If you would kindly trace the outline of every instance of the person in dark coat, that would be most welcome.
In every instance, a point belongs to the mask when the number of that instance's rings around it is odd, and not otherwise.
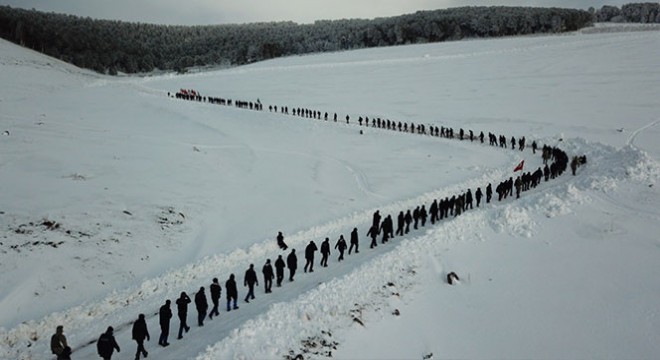
[[[405,234],[409,233],[410,227],[411,222],[412,224],[413,218],[413,217],[410,210],[408,209],[404,217],[404,218],[406,225],[405,230]]]
[[[437,199],[434,199],[434,200],[430,206],[429,211],[430,216],[430,220],[431,224],[435,224],[435,223],[438,219],[438,204]]]
[[[253,264],[250,264],[249,269],[245,271],[244,282],[244,286],[248,286],[248,292],[244,300],[249,303],[249,299],[255,299],[254,290],[255,283],[258,287],[258,278]]]
[[[278,245],[282,250],[286,250],[288,247],[284,242],[284,238],[281,231],[279,233],[278,231],[277,240]]]
[[[396,235],[398,235],[403,236],[404,232],[405,218],[403,211],[400,211],[397,218],[397,226]]]
[[[262,271],[264,278],[265,293],[271,293],[272,284],[274,276],[273,269],[270,259],[267,259],[265,264],[262,268]]]
[[[99,356],[105,360],[111,360],[114,350],[120,353],[120,348],[115,339],[113,334],[114,330],[112,326],[109,326],[105,332],[99,338],[97,342],[97,352]]]
[[[349,255],[350,255],[353,248],[355,248],[355,253],[359,253],[358,247],[359,249],[359,244],[358,231],[355,227],[351,233],[350,244],[349,251]]]
[[[72,351],[70,347],[68,346],[66,338],[63,332],[63,325],[56,326],[56,333],[52,335],[50,344],[51,348],[51,352],[57,356],[57,360],[70,360],[70,356]]]
[[[388,215],[385,220],[386,224],[387,224],[386,229],[387,232],[388,230],[389,238],[393,238],[395,237],[394,230],[394,224],[391,215]]]
[[[471,189],[467,189],[467,191],[465,195],[465,199],[464,210],[467,210],[468,208],[473,209],[473,198],[472,194]]]
[[[177,308],[177,313],[180,321],[180,325],[178,333],[178,339],[182,339],[183,329],[187,333],[190,329],[187,323],[187,314],[188,304],[191,303],[191,299],[189,297],[186,292],[182,292],[179,299],[176,300]]]
[[[338,249],[340,254],[338,258],[338,261],[342,261],[344,258],[344,251],[346,250],[347,246],[347,244],[342,234],[340,237],[338,240],[338,241],[335,246],[335,249]]]
[[[195,303],[198,314],[198,326],[203,326],[203,321],[206,316],[208,308],[208,302],[205,293],[204,287],[200,287],[199,291],[195,294]]]
[[[388,225],[388,222],[387,217],[386,219],[382,221],[381,226],[379,230],[379,234],[382,233],[382,239],[381,241],[384,245],[389,239],[390,233]]]
[[[237,305],[237,287],[234,274],[231,274],[229,278],[225,284],[225,288],[227,299],[227,311],[232,310],[231,303],[233,299],[233,309],[235,310],[239,308]]]
[[[475,193],[476,202],[476,206],[479,207],[481,200],[483,195],[481,190],[480,187],[478,187]]]
[[[486,188],[486,203],[490,203],[490,201],[492,197],[492,187],[490,183],[489,183]]]
[[[165,347],[169,345],[168,340],[170,324],[170,320],[172,316],[172,312],[170,306],[172,302],[168,299],[165,304],[160,307],[159,312],[159,322],[161,330],[161,334],[160,335],[158,345]]]
[[[373,214],[373,218],[372,225],[374,226],[378,229],[380,228],[380,224],[381,216],[378,210]]]
[[[418,224],[420,217],[420,209],[418,205],[413,211],[412,215],[413,217],[414,225],[414,229],[418,229]]]
[[[320,265],[324,267],[327,267],[327,263],[329,255],[331,251],[330,250],[329,238],[326,237],[324,241],[322,242],[320,251],[322,255],[322,259],[321,260]]]
[[[419,212],[421,222],[421,226],[424,227],[427,219],[428,213],[425,207],[425,205],[422,205]]]
[[[139,360],[141,353],[145,358],[149,355],[144,346],[144,340],[150,341],[150,336],[148,331],[146,322],[144,314],[139,314],[139,318],[134,322],[132,329],[132,339],[137,342],[137,349],[135,357],[136,360]]]
[[[370,236],[372,240],[370,246],[370,248],[373,248],[377,246],[377,237],[379,233],[380,229],[374,225],[372,225],[367,234],[367,236]]]
[[[304,267],[304,272],[307,272],[309,269],[309,272],[313,272],[314,254],[318,249],[316,245],[313,241],[310,241],[305,250],[305,255],[306,263]]]
[[[279,254],[278,258],[275,263],[276,275],[276,282],[278,287],[280,287],[284,277],[284,269],[286,266],[281,254],[280,256]]]
[[[213,282],[210,286],[210,295],[214,306],[208,315],[210,320],[215,314],[215,316],[219,316],[219,310],[218,312],[219,302],[219,298],[220,300],[222,290],[217,278],[213,278]]]
[[[289,281],[294,281],[294,277],[297,267],[297,257],[295,253],[295,249],[292,249],[291,253],[288,255],[287,260],[287,266],[289,270],[290,275],[289,277]]]

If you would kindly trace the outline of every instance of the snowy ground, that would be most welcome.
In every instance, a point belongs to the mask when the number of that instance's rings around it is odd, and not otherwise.
[[[331,350],[333,358],[657,358],[660,354],[660,284],[659,147],[660,30],[614,32],[610,27],[605,33],[498,39],[385,48],[279,59],[234,69],[181,76],[109,78],[88,73],[5,42],[0,47],[0,136],[0,328],[0,359],[49,359],[48,340],[57,324],[63,324],[76,359],[94,358],[95,348],[88,345],[109,325],[115,326],[122,351],[115,359],[133,358],[134,344],[130,339],[130,324],[140,312],[147,314],[152,337],[146,347],[156,359],[281,358],[309,351],[305,357],[322,358]],[[390,214],[507,178],[520,159],[532,170],[541,164],[540,156],[471,143],[372,129],[361,135],[355,121],[359,115],[504,134],[559,146],[570,155],[586,154],[589,160],[576,177],[567,174],[523,195],[520,200],[493,204],[370,250],[365,234],[373,211]],[[179,341],[174,339],[179,320],[173,319],[169,348],[157,347],[158,321],[154,315],[165,299],[209,285],[214,276],[223,281],[234,272],[240,283],[250,262],[260,269],[266,259],[278,257],[274,234],[283,230],[288,244],[298,249],[300,264],[305,243],[348,234],[353,227],[359,227],[362,251],[337,264],[335,250],[329,267],[298,276],[266,296],[260,286],[255,300],[198,328],[190,311],[191,332]],[[267,110],[260,112],[172,99],[166,93],[191,87],[206,95],[263,102]],[[308,108],[352,116],[350,125],[267,112],[268,105]],[[450,270],[462,277],[461,285],[451,287],[443,281]]]

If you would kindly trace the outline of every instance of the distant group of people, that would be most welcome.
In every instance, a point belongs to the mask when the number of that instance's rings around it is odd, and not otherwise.
[[[197,91],[193,89],[181,89],[173,95],[168,92],[168,97],[174,97],[177,99],[192,101],[203,102],[219,105],[234,106],[243,109],[255,110],[259,111],[263,110],[263,106],[259,99],[255,101],[234,100],[217,97],[203,96]]]
[[[466,211],[480,206],[485,195],[485,203],[491,203],[493,189],[489,182],[484,191],[478,186],[474,193],[470,189],[443,199],[436,199],[428,206],[421,204],[413,209],[400,210],[396,218],[396,229],[392,215],[382,216],[378,210],[373,214],[371,225],[365,235],[371,238],[370,248],[377,248],[379,235],[383,245],[397,236],[403,236],[413,229],[426,226],[427,221],[433,224],[447,218],[459,216]],[[521,175],[500,182],[495,189],[499,202],[512,195],[515,188],[517,199],[521,192],[538,186],[542,179],[549,180],[561,175],[568,165],[568,155],[560,148],[543,145],[542,149],[543,169],[539,168],[533,172],[522,172],[522,162],[520,166]],[[281,287],[287,268],[289,282],[293,281],[299,265],[295,249],[291,249],[285,260],[281,253],[273,264],[267,259],[261,269],[265,294],[271,293],[274,279],[277,287]],[[358,117],[359,126],[368,126],[455,139],[453,128],[449,128],[391,121],[387,119]],[[206,318],[212,319],[220,315],[219,310],[222,288],[217,278],[213,278],[209,288],[209,293],[213,307],[209,310],[205,287],[200,287],[193,297],[197,314],[197,326],[202,327]],[[313,240],[308,243],[304,252],[305,260],[304,273],[314,273],[315,253],[320,250],[321,257],[320,266],[327,267],[332,247],[327,236],[321,243],[320,249]],[[140,314],[133,324],[132,337],[137,343],[135,358],[147,357],[148,353],[143,343],[150,340],[144,313]],[[177,339],[181,339],[190,329],[187,323],[188,307],[193,301],[186,292],[182,292],[175,301],[179,323]],[[98,353],[103,359],[110,360],[115,350],[119,352],[120,348],[114,337],[114,329],[110,326],[99,338],[96,344]],[[171,300],[167,299],[158,311],[161,331],[158,344],[164,347],[169,346],[170,321],[172,317]],[[62,326],[58,326],[51,340],[51,350],[58,360],[69,360],[72,352],[66,341]],[[359,239],[358,228],[353,228],[348,243],[341,234],[333,246],[339,253],[338,262],[344,261],[344,251],[359,253]],[[238,310],[238,291],[235,274],[230,274],[225,283],[226,311]],[[254,264],[250,264],[244,275],[244,285],[248,290],[243,301],[247,303],[255,299],[255,286],[260,286]],[[232,105],[232,100],[201,96],[197,91],[181,89],[174,97],[180,99]],[[296,108],[291,110],[293,115],[328,120],[329,114],[315,110]],[[466,140],[484,142],[484,132],[477,135],[471,130],[459,129],[456,137],[460,140]],[[507,137],[488,133],[491,146],[507,147]],[[235,106],[262,111],[261,101],[254,102],[234,101]],[[517,140],[512,136],[510,143],[512,149],[524,150],[526,141],[523,136]],[[572,158],[570,165],[574,175],[578,166],[586,163],[586,155]],[[289,249],[280,231],[276,237],[278,247],[283,251]],[[268,106],[270,111],[289,113],[289,107]],[[453,271],[446,277],[449,284],[458,280],[458,276]],[[531,150],[536,154],[537,144],[534,140]],[[331,119],[337,122],[337,113],[332,113]],[[348,124],[350,120],[348,114],[345,119]]]

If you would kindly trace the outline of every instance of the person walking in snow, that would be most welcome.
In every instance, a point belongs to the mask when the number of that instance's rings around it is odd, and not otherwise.
[[[265,293],[271,293],[272,283],[274,276],[273,272],[273,268],[271,264],[271,260],[267,259],[265,264],[262,269],[262,271],[264,278]]]
[[[489,183],[486,188],[486,203],[490,203],[490,201],[492,197],[492,187],[490,183]]]
[[[225,284],[225,288],[227,300],[227,311],[232,310],[231,303],[233,299],[233,309],[236,310],[240,308],[237,305],[237,287],[234,274],[231,274],[229,278]]]
[[[213,282],[210,286],[210,293],[212,302],[214,306],[209,314],[209,319],[212,319],[214,315],[219,317],[219,313],[218,309],[219,305],[219,300],[221,296],[221,292],[222,290],[217,278],[213,278]]]
[[[203,320],[205,319],[208,308],[208,304],[206,296],[204,287],[200,287],[199,291],[195,294],[195,303],[198,314],[198,326],[203,326]]]
[[[403,211],[400,211],[400,212],[397,218],[397,226],[396,235],[403,236],[404,232],[405,218]]]
[[[381,241],[383,245],[384,244],[389,241],[390,232],[388,222],[388,218],[384,219],[386,220],[383,220],[381,226],[379,230],[379,234],[382,233],[382,237]]]
[[[168,299],[165,304],[160,307],[159,312],[159,322],[161,330],[161,334],[160,335],[158,345],[165,347],[169,345],[168,340],[170,324],[170,320],[172,316],[171,305],[171,301]]]
[[[413,217],[414,225],[414,229],[418,229],[418,224],[420,216],[420,209],[418,205],[413,211],[412,215]]]
[[[294,277],[297,267],[297,257],[295,253],[295,249],[293,249],[290,253],[287,258],[287,267],[289,270],[289,281],[294,281]]]
[[[248,287],[248,292],[244,300],[248,303],[250,299],[255,300],[254,289],[255,284],[258,286],[258,278],[253,264],[250,264],[249,269],[245,271],[244,282],[244,286]]]
[[[410,224],[412,223],[413,219],[410,209],[408,209],[404,217],[404,218],[406,225],[405,230],[405,234],[408,234],[410,229]]]
[[[280,248],[280,249],[285,250],[289,247],[284,243],[284,238],[281,231],[279,231],[277,237],[277,243]]]
[[[471,209],[473,209],[473,198],[472,194],[471,189],[467,189],[467,191],[465,195],[465,199],[464,210],[468,210],[468,206]]]
[[[183,329],[187,332],[191,329],[188,325],[188,305],[192,302],[188,296],[185,291],[180,294],[182,295],[176,300],[177,311],[177,315],[179,315],[179,334],[178,339],[183,339]]]
[[[438,204],[437,199],[434,199],[434,200],[430,206],[429,211],[430,216],[430,220],[431,224],[435,224],[435,223],[438,219]]]
[[[50,344],[51,348],[51,352],[57,356],[57,360],[70,360],[70,356],[72,351],[70,347],[68,346],[66,338],[63,332],[63,325],[56,326],[56,333],[52,335]]]
[[[422,227],[424,227],[427,219],[428,213],[425,207],[425,205],[422,205],[419,212],[421,224]]]
[[[286,265],[282,257],[282,255],[278,255],[278,258],[275,263],[276,275],[276,281],[277,287],[280,287],[284,277],[284,269]]]
[[[373,217],[372,226],[373,226],[377,229],[381,228],[380,227],[380,224],[381,216],[379,212],[379,210],[378,210],[374,212]]]
[[[144,340],[150,341],[150,336],[148,331],[144,313],[139,315],[138,319],[134,323],[132,329],[132,338],[136,341],[137,345],[137,349],[135,357],[136,360],[140,360],[140,354],[142,354],[145,358],[149,355],[144,346]]]
[[[338,261],[342,261],[344,258],[344,251],[346,250],[347,246],[347,244],[342,234],[340,237],[337,242],[335,246],[335,249],[338,249],[340,254],[338,258]]]
[[[305,255],[306,263],[304,267],[304,272],[313,272],[314,254],[318,249],[316,245],[313,241],[310,241],[305,250]]]
[[[481,200],[483,195],[481,190],[480,187],[478,187],[475,193],[476,202],[476,206],[479,207]]]
[[[373,248],[377,246],[377,238],[380,229],[378,228],[374,225],[372,225],[367,234],[367,236],[370,236],[372,240],[370,246],[370,248]]]
[[[324,267],[327,267],[327,263],[330,252],[330,249],[329,238],[326,237],[324,241],[322,242],[320,251],[322,255],[322,259],[321,260],[320,265]]]
[[[187,323],[187,314],[188,304],[191,303],[191,299],[189,297],[186,292],[182,292],[179,299],[176,300],[177,308],[177,313],[180,321],[180,325],[178,333],[178,339],[182,339],[183,329],[187,333],[190,329]]]
[[[394,224],[392,218],[392,216],[388,214],[388,215],[385,220],[386,224],[386,226],[385,228],[389,235],[388,238],[391,239],[395,237],[394,230]]]
[[[114,334],[113,336],[114,331],[113,327],[109,326],[106,331],[106,332],[101,335],[97,341],[97,352],[99,356],[105,360],[111,360],[114,350],[120,353],[120,348],[115,339]]]
[[[359,253],[358,247],[359,247],[358,231],[355,227],[351,233],[350,244],[349,251],[349,255],[350,255],[353,248],[355,248],[355,252],[356,254]]]

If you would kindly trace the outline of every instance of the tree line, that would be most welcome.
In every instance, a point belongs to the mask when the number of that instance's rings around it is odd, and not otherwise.
[[[605,5],[601,9],[597,10],[590,8],[589,10],[593,15],[595,22],[608,22],[631,23],[660,23],[660,3],[637,3],[625,4],[619,9],[618,7]]]
[[[198,66],[225,66],[240,65],[283,56],[374,47],[456,40],[465,38],[490,37],[573,31],[590,25],[595,17],[593,12],[575,9],[519,7],[466,7],[429,11],[419,11],[412,14],[368,20],[360,19],[325,20],[309,24],[299,24],[292,22],[279,22],[200,26],[173,26],[105,20],[0,6],[0,37],[81,67],[108,74],[149,72],[154,70],[181,71]]]

